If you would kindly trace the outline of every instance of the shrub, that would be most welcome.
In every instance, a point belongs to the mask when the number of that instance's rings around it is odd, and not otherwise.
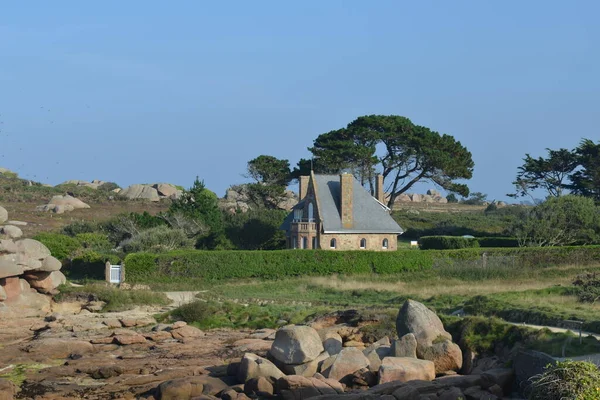
[[[600,274],[596,273],[585,273],[587,274],[578,275],[572,284],[577,287],[578,291],[577,295],[580,302],[586,302],[595,303],[600,297]]]
[[[182,320],[188,323],[193,324],[203,329],[209,329],[221,327],[240,328],[276,328],[278,321],[283,319],[291,323],[299,323],[304,322],[310,313],[316,309],[297,305],[291,306],[271,304],[265,305],[252,304],[246,305],[237,304],[232,302],[219,302],[198,300],[193,302],[183,305],[172,311],[167,315],[174,319]]]
[[[478,241],[480,247],[490,248],[493,247],[519,247],[519,244],[517,238],[503,237],[483,237],[475,239]]]
[[[201,278],[207,280],[217,280],[233,278],[266,278],[270,279],[289,276],[365,273],[373,272],[380,273],[391,273],[428,268],[432,267],[432,258],[427,252],[409,251],[388,253],[380,252],[349,251],[343,252],[297,250],[280,250],[276,251],[176,251],[160,254],[129,254],[125,260],[128,280],[144,280],[151,277],[154,281],[160,277],[171,279]]]
[[[562,399],[585,400],[596,400],[600,398],[600,371],[597,366],[589,362],[573,361],[562,361],[547,366],[543,374],[534,377],[532,384],[530,398],[532,400],[558,400]]]
[[[113,182],[106,182],[98,186],[98,190],[100,190],[106,192],[110,192],[116,189],[120,188],[119,185]]]
[[[92,250],[86,250],[81,254],[75,257],[61,271],[70,279],[82,279],[105,280],[105,264],[108,260],[112,264],[120,264],[120,257],[114,254],[97,252]]]
[[[69,260],[71,257],[81,246],[80,242],[76,239],[63,234],[46,232],[44,233],[40,233],[33,238],[46,246],[50,251],[53,256],[62,261]]]
[[[103,251],[110,250],[112,246],[106,234],[100,233],[80,233],[75,236],[75,239],[79,241],[82,247],[86,249],[91,249],[99,251]]]
[[[82,221],[77,221],[63,227],[61,232],[69,236],[75,236],[82,233],[92,233],[100,231],[100,227],[96,222]]]
[[[164,226],[158,226],[143,231],[134,236],[122,244],[123,251],[127,253],[138,252],[152,252],[157,253],[171,251],[177,249],[193,248],[194,243],[182,230],[174,229]]]
[[[470,238],[451,236],[424,236],[419,239],[419,245],[422,250],[438,250],[455,249],[470,248],[479,247],[479,242],[474,238]]]
[[[199,278],[210,281],[215,280],[239,278],[259,278],[274,279],[290,276],[375,273],[386,274],[429,269],[436,265],[448,265],[459,270],[481,261],[484,252],[489,260],[495,257],[509,260],[511,265],[518,267],[543,268],[552,266],[577,264],[584,265],[596,264],[600,258],[600,246],[537,248],[500,248],[484,249],[474,248],[450,250],[420,251],[408,249],[391,252],[302,250],[248,251],[233,251],[229,250],[217,251],[183,250],[157,254],[134,253],[127,255],[125,261],[128,281],[149,282],[184,280],[191,278]],[[476,268],[483,272],[489,269]]]

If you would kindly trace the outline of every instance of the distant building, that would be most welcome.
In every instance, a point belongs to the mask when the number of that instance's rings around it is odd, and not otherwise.
[[[390,209],[384,204],[383,177],[377,176],[376,199],[350,174],[332,175],[318,175],[311,172],[311,176],[300,176],[299,203],[294,207],[280,228],[286,231],[287,247],[293,249],[359,250],[392,251],[397,249],[397,236],[404,232],[390,215]]]

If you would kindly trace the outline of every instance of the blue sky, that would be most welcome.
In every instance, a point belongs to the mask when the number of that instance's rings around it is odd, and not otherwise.
[[[307,148],[320,133],[342,127],[362,114],[395,114],[408,117],[416,123],[456,137],[473,153],[475,168],[470,190],[487,193],[491,199],[505,199],[524,154],[543,155],[545,148],[575,147],[582,137],[598,140],[597,120],[600,103],[600,3],[596,1],[439,1],[407,2],[391,1],[217,2],[189,1],[169,2],[140,1],[4,3],[0,15],[0,165],[17,171],[24,177],[55,184],[68,179],[107,179],[123,185],[164,181],[189,186],[197,174],[220,196],[230,184],[242,183],[247,161],[263,153],[290,160],[292,164],[309,155]]]

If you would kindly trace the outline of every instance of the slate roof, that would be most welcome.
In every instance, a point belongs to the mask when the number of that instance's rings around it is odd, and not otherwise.
[[[342,228],[340,208],[340,175],[314,175],[314,182],[318,199],[319,212],[324,233],[393,233],[400,234],[404,231],[389,214],[388,208],[380,203],[354,179],[353,194],[353,213],[354,223],[352,229]],[[281,229],[288,230],[293,220],[293,209],[283,222]],[[304,208],[303,200],[293,208]]]

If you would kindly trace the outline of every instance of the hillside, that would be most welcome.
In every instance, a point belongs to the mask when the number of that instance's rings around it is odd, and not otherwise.
[[[21,227],[25,236],[31,237],[39,232],[56,230],[75,221],[103,221],[122,213],[139,212],[147,212],[154,214],[168,209],[170,201],[166,200],[155,202],[139,200],[126,200],[109,191],[70,184],[66,185],[58,185],[54,187],[31,181],[21,179],[12,174],[0,174],[0,203],[9,213],[11,220],[26,222],[28,224]],[[53,196],[66,194],[70,193],[75,197],[90,205],[90,209],[79,209],[62,214],[47,212],[36,211],[36,207],[48,203]]]

